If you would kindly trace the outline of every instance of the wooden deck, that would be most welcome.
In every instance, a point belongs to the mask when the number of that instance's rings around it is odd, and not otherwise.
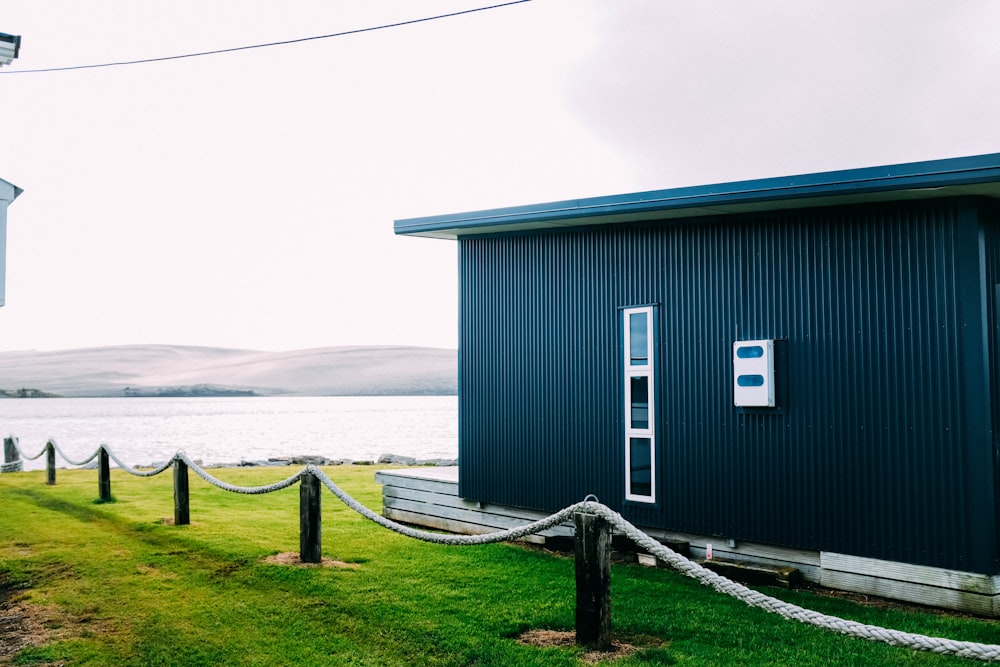
[[[892,562],[835,553],[792,549],[761,544],[646,528],[649,535],[665,543],[687,543],[692,557],[705,559],[710,545],[714,558],[798,569],[806,581],[833,588],[988,616],[1000,616],[1000,577]],[[379,471],[375,481],[383,485],[383,516],[400,522],[463,534],[481,534],[519,526],[547,517],[544,513],[505,506],[479,503],[458,497],[458,467],[413,468]],[[554,537],[568,538],[573,536],[572,522],[568,522],[525,540],[541,544]]]

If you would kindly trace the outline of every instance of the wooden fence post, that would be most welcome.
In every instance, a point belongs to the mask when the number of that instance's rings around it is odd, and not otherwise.
[[[300,477],[300,561],[308,563],[320,563],[322,558],[321,531],[321,487],[319,478],[309,470]]]
[[[48,485],[56,485],[55,457],[55,447],[53,441],[48,441],[46,445],[46,460],[47,482]]]
[[[597,650],[605,650],[611,646],[610,584],[610,560],[611,528],[607,520],[597,515],[578,512],[574,515],[575,524],[576,624],[576,644]]]
[[[102,445],[99,450],[98,455],[99,489],[99,498],[101,502],[111,502],[111,491],[110,468],[109,457],[106,449]]]
[[[190,523],[188,466],[182,459],[176,458],[173,464],[174,492],[174,525],[187,525]]]
[[[4,437],[4,463],[2,469],[3,472],[13,472],[22,470],[23,465],[20,459],[20,455],[16,445],[16,438],[13,436]]]

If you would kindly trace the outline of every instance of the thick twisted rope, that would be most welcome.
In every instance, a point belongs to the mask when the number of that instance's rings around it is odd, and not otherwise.
[[[125,463],[109,448],[105,445],[101,445],[108,455],[121,469],[129,474],[140,477],[151,477],[159,474],[171,467],[174,463],[174,458],[149,471],[141,471],[134,468]]]
[[[182,461],[201,478],[212,485],[229,492],[255,495],[273,492],[286,488],[298,482],[308,469],[308,466],[297,473],[281,481],[268,485],[253,487],[243,487],[230,484],[216,478],[211,475],[192,460],[188,456],[183,450],[179,450],[174,457],[174,461]]]
[[[433,543],[449,545],[478,545],[516,540],[551,528],[572,518],[573,514],[585,507],[588,503],[579,503],[570,506],[546,518],[516,528],[477,535],[461,535],[436,533],[414,529],[386,518],[370,510],[341,489],[319,468],[311,464],[305,470],[317,477],[331,492],[347,506],[368,519],[388,529],[411,538]]]
[[[567,507],[548,517],[516,528],[475,535],[444,534],[418,530],[383,517],[367,508],[341,489],[320,469],[312,464],[284,480],[268,485],[253,487],[241,487],[218,480],[190,459],[184,451],[178,451],[172,459],[152,471],[138,471],[124,463],[104,444],[82,463],[70,461],[52,439],[35,457],[25,456],[13,438],[20,455],[29,460],[39,458],[50,445],[72,465],[84,465],[94,459],[102,449],[124,470],[134,475],[147,477],[159,474],[180,460],[207,482],[226,491],[245,494],[264,494],[283,489],[300,481],[304,474],[313,474],[343,503],[364,517],[390,530],[411,538],[443,545],[478,545],[516,540],[542,532],[567,521],[578,511],[601,516],[640,547],[683,574],[747,604],[781,616],[840,634],[901,647],[980,660],[1000,662],[1000,646],[941,638],[883,628],[820,613],[768,596],[722,576],[682,556],[644,533],[607,506],[588,499]]]
[[[296,483],[306,471],[305,469],[283,480],[273,484],[255,487],[243,487],[227,483],[214,477],[195,462],[182,450],[178,450],[173,458],[151,470],[145,471],[134,468],[123,461],[105,444],[100,445],[96,451],[83,461],[75,461],[69,458],[54,440],[50,439],[40,453],[30,457],[25,455],[18,444],[17,438],[11,436],[12,443],[22,457],[29,460],[37,459],[45,453],[50,445],[69,465],[80,466],[88,464],[99,455],[102,449],[124,471],[132,475],[142,477],[150,477],[160,474],[174,465],[177,461],[181,461],[208,483],[226,491],[244,494],[262,494],[283,489]],[[10,464],[3,464],[3,472],[20,470],[21,461]]]
[[[739,599],[747,604],[784,617],[841,634],[902,647],[942,654],[989,661],[1000,661],[1000,646],[932,637],[873,626],[809,610],[766,595],[731,580],[689,560],[648,536],[608,507],[595,503],[587,511],[603,517],[639,546],[682,573],[718,591]]]
[[[24,450],[22,450],[19,443],[19,439],[13,436],[9,436],[9,438],[12,442],[15,448],[23,459],[30,460],[34,460],[39,458],[46,453],[48,446],[48,442],[38,454],[33,456],[29,456],[25,454]]]
[[[49,439],[46,444],[39,453],[33,456],[28,456],[21,448],[17,437],[10,436],[10,440],[15,448],[23,459],[30,460],[34,460],[39,458],[44,455],[50,446],[69,464],[75,466],[82,466],[87,464],[97,457],[100,451],[100,447],[96,450],[88,457],[82,461],[75,461],[69,458],[53,439]]]
[[[69,458],[65,453],[58,445],[55,441],[50,439],[47,444],[52,446],[55,451],[69,464],[75,466],[83,466],[89,463],[97,457],[101,450],[101,446],[96,450],[87,458],[81,461],[75,461]]]
[[[546,530],[567,520],[577,511],[601,516],[635,543],[683,574],[747,604],[784,617],[845,635],[912,649],[988,661],[1000,661],[1000,646],[932,637],[878,627],[819,613],[766,595],[731,580],[689,560],[648,536],[618,514],[603,504],[588,500],[570,506],[546,518],[518,528],[471,536],[447,535],[416,530],[392,521],[373,512],[359,503],[342,490],[320,470],[311,465],[308,469],[343,502],[363,516],[384,527],[409,537],[440,544],[475,545],[519,539]]]

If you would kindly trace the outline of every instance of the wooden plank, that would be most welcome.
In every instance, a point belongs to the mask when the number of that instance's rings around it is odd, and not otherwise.
[[[818,568],[820,564],[820,554],[816,551],[804,550],[750,542],[737,540],[735,547],[729,547],[725,538],[685,533],[645,527],[639,528],[654,538],[688,543],[702,551],[709,542],[713,545],[713,551],[735,560],[753,558],[770,559],[798,567],[803,566]]]
[[[933,586],[925,584],[831,570],[823,570],[820,583],[824,586],[837,589],[869,594],[892,599],[904,600],[921,604],[990,616],[994,614],[995,596]]]
[[[465,522],[489,527],[494,530],[508,529],[519,527],[531,522],[519,517],[503,514],[495,514],[480,510],[441,506],[432,506],[425,503],[414,502],[404,499],[388,497],[384,499],[384,508],[402,509],[408,511],[424,514],[432,514],[443,518],[460,520]],[[572,527],[567,523],[545,531],[543,535],[572,535]]]
[[[964,572],[933,567],[827,552],[821,552],[821,568],[830,571],[838,571],[908,582],[987,595],[993,595],[999,592],[997,588],[997,578],[989,575]]]
[[[440,517],[402,510],[387,508],[382,514],[387,518],[404,523],[442,530],[459,534],[481,534],[495,532],[495,528]],[[520,541],[538,544],[544,544],[546,538],[536,535],[532,535],[521,539]]]
[[[430,479],[414,476],[391,475],[385,471],[376,472],[376,482],[383,484],[383,488],[391,487],[408,488],[455,496],[459,495],[457,481],[453,482],[439,479]]]
[[[455,507],[465,507],[471,509],[480,509],[479,504],[472,501],[465,500],[456,495],[444,494],[423,490],[387,485],[383,487],[383,497],[391,497],[423,502],[433,505],[439,505]]]
[[[725,546],[716,546],[716,542],[711,542],[713,550],[713,557],[740,563],[755,564],[776,567],[792,567],[798,570],[804,579],[811,582],[818,583],[821,577],[821,567],[793,561],[775,554],[770,557],[765,557],[761,555],[749,555],[745,553],[731,551]],[[692,557],[705,557],[705,548],[691,545]]]
[[[398,478],[388,482],[383,485],[383,489],[390,488],[405,488],[458,497],[458,485],[435,480],[425,480],[417,478],[410,478],[406,479]]]
[[[418,466],[388,469],[381,470],[377,471],[377,475],[383,475],[399,477],[431,479],[446,481],[458,482],[459,472],[458,466],[453,465],[451,466]]]
[[[482,506],[478,503],[462,499],[457,494],[457,470],[437,469],[379,471],[376,475],[376,481],[383,484],[383,516],[423,526],[467,534],[481,534],[518,527],[548,516],[544,513],[496,505]],[[545,536],[572,536],[572,529],[568,523],[562,527],[557,527],[537,536],[529,536],[525,541],[544,543]]]
[[[383,502],[388,498],[393,498],[453,508],[460,508],[482,513],[521,519],[523,523],[530,523],[550,516],[545,513],[498,505],[489,504],[483,505],[457,497],[391,486],[383,486]]]
[[[787,548],[755,543],[738,541],[735,547],[729,547],[725,538],[715,537],[640,527],[644,532],[657,539],[665,541],[688,542],[693,557],[705,558],[707,544],[712,544],[714,556],[740,562],[759,563],[781,567],[790,566],[798,569],[805,580],[816,583],[820,582],[819,552]]]
[[[403,487],[388,483],[383,486],[383,498],[397,498],[434,505],[440,505],[446,507],[469,509],[478,512],[522,519],[524,523],[536,521],[548,517],[547,513],[537,511],[492,504],[481,504],[473,501],[469,501],[452,494],[440,494],[431,490]]]
[[[431,514],[442,518],[458,520],[467,523],[490,527],[494,530],[503,530],[522,526],[530,522],[518,517],[501,514],[493,514],[477,510],[440,506],[430,506],[425,503],[414,502],[398,498],[387,497],[383,499],[384,505],[384,512],[390,509],[402,510],[422,514]],[[573,536],[572,525],[564,524],[542,532],[542,536],[552,536],[556,535]]]

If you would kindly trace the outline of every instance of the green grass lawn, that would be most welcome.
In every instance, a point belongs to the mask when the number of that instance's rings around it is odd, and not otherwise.
[[[97,471],[59,471],[56,487],[46,486],[44,471],[0,475],[0,586],[7,590],[5,607],[26,609],[40,645],[0,653],[0,664],[36,665],[579,665],[583,652],[573,647],[543,647],[521,644],[517,637],[528,629],[572,630],[575,604],[573,559],[509,543],[474,547],[438,546],[399,536],[359,517],[323,490],[323,554],[353,567],[306,567],[265,563],[272,554],[298,551],[298,487],[258,497],[226,493],[191,475],[191,526],[173,526],[172,475],[168,472],[148,480],[112,470],[113,503],[97,504]],[[614,636],[641,647],[636,653],[606,663],[618,665],[970,665],[975,663],[843,637],[787,621],[722,596],[668,570],[616,564],[611,568]],[[912,632],[987,643],[1000,643],[1000,622],[954,615],[862,605],[800,591],[767,592],[821,612]],[[370,508],[382,507],[372,466],[326,467],[332,479]],[[267,484],[287,476],[294,468],[214,470],[219,478],[238,485]]]

